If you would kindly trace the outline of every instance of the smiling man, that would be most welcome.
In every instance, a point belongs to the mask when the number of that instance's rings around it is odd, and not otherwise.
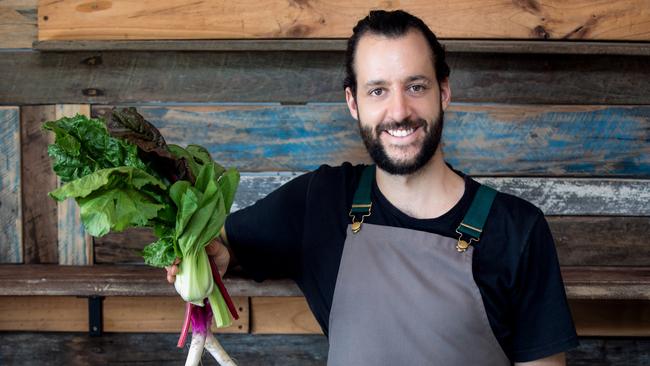
[[[405,12],[374,11],[358,23],[348,43],[345,88],[346,102],[352,116],[358,121],[360,134],[375,165],[322,166],[289,182],[250,207],[229,215],[220,239],[208,247],[224,271],[232,255],[258,281],[273,277],[292,277],[300,287],[329,341],[328,365],[564,365],[564,351],[577,345],[577,338],[567,302],[553,240],[541,210],[522,199],[492,190],[445,163],[441,146],[444,114],[450,103],[449,71],[442,46],[423,21]],[[177,269],[169,268],[170,282]]]

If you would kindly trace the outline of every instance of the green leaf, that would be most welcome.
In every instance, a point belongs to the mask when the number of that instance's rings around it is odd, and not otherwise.
[[[234,201],[236,193],[240,178],[240,174],[235,168],[230,168],[219,177],[218,183],[224,199],[224,205],[226,214],[230,213],[230,210]]]
[[[172,265],[176,257],[174,250],[173,239],[170,237],[163,237],[146,246],[143,250],[142,255],[144,258],[146,264],[160,268]]]

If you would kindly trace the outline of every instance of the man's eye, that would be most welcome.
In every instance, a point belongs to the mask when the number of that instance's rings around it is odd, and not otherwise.
[[[417,93],[421,92],[425,90],[425,87],[423,85],[415,84],[417,85],[412,85],[410,88],[412,91]]]
[[[369,94],[373,96],[381,96],[383,94],[383,90],[381,89],[374,89],[370,91]]]

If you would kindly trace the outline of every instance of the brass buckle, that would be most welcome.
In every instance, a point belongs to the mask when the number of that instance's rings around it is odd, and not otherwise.
[[[352,213],[352,209],[350,210],[349,215],[352,219],[352,232],[356,234],[357,233],[361,230],[361,227],[363,222],[365,218],[371,215],[371,211],[372,203],[369,204],[354,204],[353,203],[352,208],[368,208],[368,213],[362,215],[360,221],[355,221],[356,219],[356,215]]]
[[[478,243],[480,239],[476,239],[472,237],[469,238],[469,241],[463,240],[463,233],[459,232],[457,228],[455,231],[459,235],[458,240],[456,246],[457,251],[462,253],[466,251],[472,243],[473,241]]]

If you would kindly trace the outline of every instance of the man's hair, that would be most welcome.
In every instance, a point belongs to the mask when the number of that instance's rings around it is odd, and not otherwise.
[[[371,11],[368,16],[359,21],[353,29],[353,34],[348,40],[346,54],[346,76],[343,83],[344,89],[350,87],[354,95],[356,96],[357,87],[356,74],[354,67],[355,54],[358,43],[362,36],[367,33],[394,38],[403,36],[412,30],[418,30],[426,39],[432,52],[431,57],[433,62],[437,80],[441,81],[449,76],[450,70],[445,59],[445,51],[435,35],[422,20],[402,10],[390,11],[376,10],[378,11]]]

